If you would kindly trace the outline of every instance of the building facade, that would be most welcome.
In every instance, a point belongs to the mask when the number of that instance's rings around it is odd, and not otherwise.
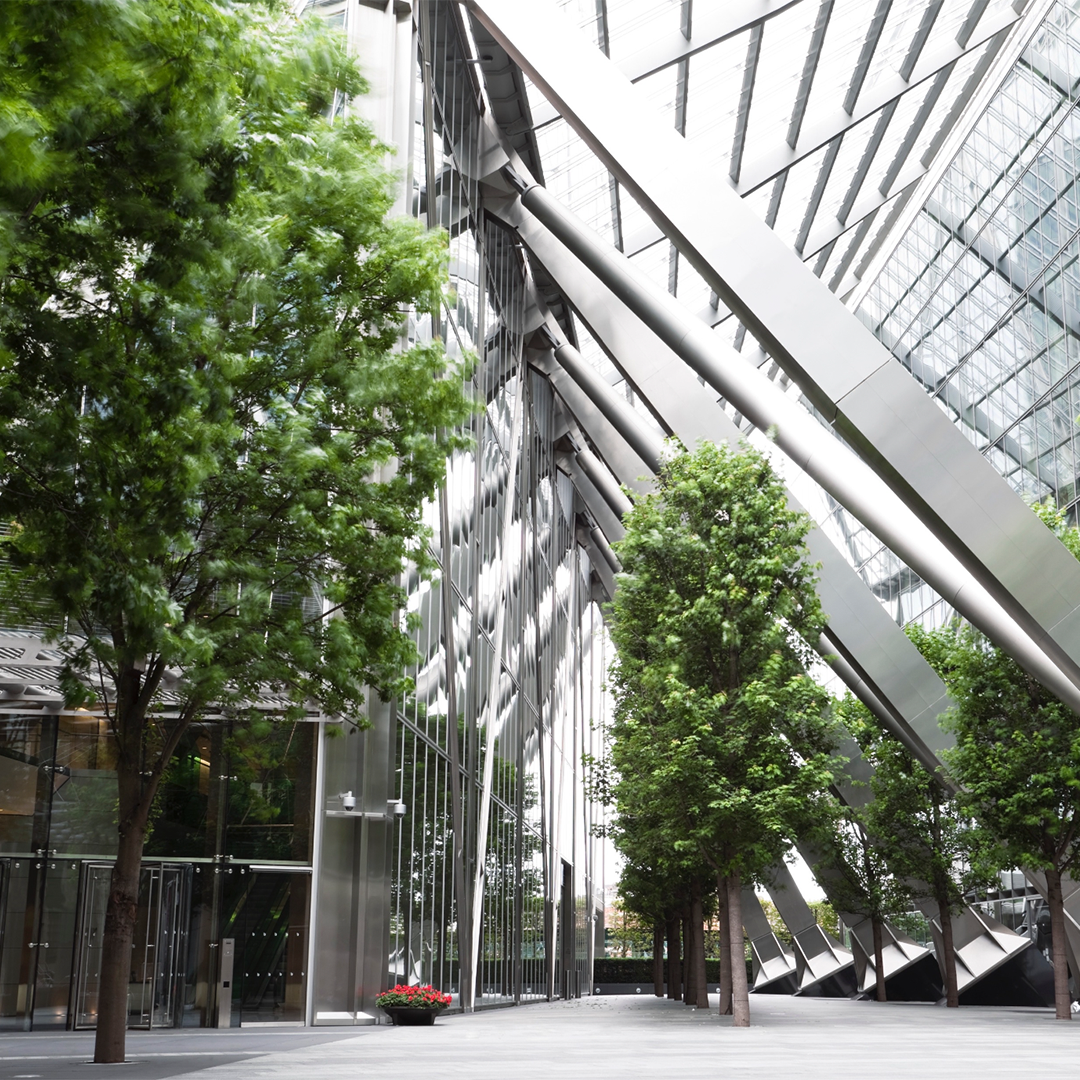
[[[448,232],[451,284],[441,313],[409,319],[410,340],[441,338],[454,356],[475,356],[473,450],[456,454],[427,516],[438,577],[407,576],[419,661],[404,699],[369,703],[364,731],[348,716],[243,723],[212,717],[193,729],[166,779],[149,843],[129,1002],[133,1027],[282,1022],[347,1025],[372,1022],[374,995],[396,981],[435,983],[470,1008],[585,993],[602,928],[604,866],[589,778],[602,749],[608,652],[601,603],[612,594],[626,487],[647,490],[666,437],[754,440],[770,448],[795,500],[817,520],[811,542],[830,625],[821,646],[833,673],[931,768],[948,741],[937,723],[948,697],[899,626],[959,612],[1011,649],[1035,676],[1080,709],[1080,568],[1033,517],[1021,498],[1051,496],[1076,519],[1077,239],[1075,104],[1080,77],[1076,0],[793,0],[787,3],[632,0],[320,0],[307,6],[343,30],[372,90],[335,110],[358,109],[394,153],[401,184],[398,208]],[[107,724],[97,712],[61,708],[56,655],[42,641],[46,626],[7,626],[0,638],[0,1025],[18,1029],[92,1028],[116,786]],[[798,955],[758,940],[761,962],[794,987],[816,969],[832,980],[853,956],[822,936],[789,889],[783,905]],[[970,988],[1023,955],[1026,943],[971,914]]]
[[[466,80],[467,32],[450,5],[414,14],[406,5],[317,4],[318,14],[341,27],[360,56],[373,91],[360,102],[336,102],[335,109],[363,108],[378,136],[397,150],[393,162],[403,178],[397,211],[416,214],[449,232],[451,283],[442,313],[408,321],[409,340],[441,338],[452,356],[475,356],[473,450],[456,454],[426,515],[439,572],[430,580],[406,573],[418,655],[412,691],[399,701],[371,700],[365,718],[311,714],[295,724],[277,719],[271,702],[255,722],[210,716],[191,729],[164,780],[147,846],[129,994],[130,1026],[149,1029],[263,1023],[350,1025],[376,1022],[374,997],[394,982],[432,982],[468,1009],[587,992],[596,940],[602,937],[602,854],[584,772],[600,753],[605,704],[600,689],[607,658],[600,608],[612,571],[594,568],[597,549],[581,524],[582,502],[560,460],[569,422],[547,381],[528,365],[530,272],[514,239],[485,218],[476,179],[481,100]],[[112,737],[100,711],[64,708],[58,685],[59,655],[44,644],[45,625],[7,625],[0,638],[0,1027],[21,1030],[87,1029],[96,1023],[98,970],[115,835],[116,783]]]

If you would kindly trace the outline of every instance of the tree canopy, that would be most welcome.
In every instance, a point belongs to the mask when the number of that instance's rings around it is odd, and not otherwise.
[[[991,867],[1020,867],[1045,874],[1052,929],[1056,1008],[1058,1019],[1071,1019],[1061,876],[1080,865],[1080,718],[1007,654],[971,627],[957,623],[937,630],[911,626],[908,633],[945,682],[955,703],[945,720],[956,738],[956,746],[944,756],[960,788],[959,804],[975,821],[983,861]],[[1033,508],[1074,554],[1080,557],[1080,534],[1050,502]]]
[[[691,864],[704,862],[728,882],[729,905],[741,945],[740,888],[784,856],[807,813],[812,795],[832,780],[831,726],[823,714],[829,695],[805,673],[824,622],[803,540],[810,521],[787,508],[783,486],[761,453],[705,443],[693,452],[672,453],[659,473],[657,492],[637,500],[625,520],[626,536],[616,548],[623,567],[609,619],[618,657],[612,673],[616,702],[612,732],[617,816],[627,844]]]
[[[4,5],[0,34],[0,519],[8,524],[0,589],[9,625],[49,624],[66,658],[66,696],[81,706],[96,696],[108,712],[118,749],[120,846],[105,930],[115,951],[134,916],[139,856],[153,794],[185,727],[208,707],[243,710],[268,694],[285,717],[310,704],[359,720],[369,686],[386,696],[401,691],[413,649],[398,616],[404,560],[428,567],[421,506],[437,485],[470,405],[439,344],[402,347],[407,312],[440,304],[446,239],[410,220],[387,220],[396,184],[382,163],[387,152],[364,122],[334,107],[365,88],[340,39],[315,19],[295,20],[285,7],[203,0]],[[122,1060],[124,1010],[119,973],[103,972],[98,1060]]]

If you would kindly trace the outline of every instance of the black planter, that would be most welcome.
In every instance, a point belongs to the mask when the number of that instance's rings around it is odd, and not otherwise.
[[[436,1015],[442,1010],[422,1008],[415,1008],[403,1006],[380,1006],[390,1018],[393,1025],[398,1026],[430,1026],[434,1024]]]

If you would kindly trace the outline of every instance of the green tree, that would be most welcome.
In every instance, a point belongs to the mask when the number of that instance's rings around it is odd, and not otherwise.
[[[917,631],[912,636],[947,684],[955,704],[945,721],[956,737],[956,746],[944,756],[962,789],[959,798],[962,807],[975,818],[987,865],[1038,870],[1045,874],[1052,931],[1056,1013],[1058,1019],[1071,1020],[1061,876],[1080,865],[1080,719],[1005,653],[971,628],[958,626],[936,631]]]
[[[815,827],[810,834],[818,859],[814,867],[815,873],[835,910],[863,916],[871,923],[874,956],[876,1000],[887,1001],[883,952],[883,926],[891,912],[905,908],[911,898],[906,884],[894,875],[886,859],[884,850],[869,826],[870,804],[855,806],[820,799]]]
[[[862,809],[866,827],[892,873],[905,882],[913,897],[929,899],[937,906],[941,929],[947,1006],[958,1007],[958,989],[951,917],[963,909],[965,893],[989,883],[977,869],[980,865],[978,842],[980,835],[969,815],[958,806],[954,789],[944,777],[928,772],[898,740],[883,730],[864,706],[849,694],[837,705],[844,727],[853,735],[874,771],[869,785],[874,798]]]
[[[420,508],[442,477],[445,457],[469,408],[439,346],[400,348],[409,306],[435,307],[441,298],[445,243],[410,221],[387,221],[394,184],[381,162],[386,152],[360,120],[329,116],[331,103],[364,90],[342,42],[314,20],[293,20],[287,10],[200,0],[143,0],[139,3],[5,3],[2,24],[0,197],[2,300],[0,308],[0,520],[10,523],[1,598],[14,618],[51,619],[66,660],[64,691],[70,702],[101,701],[117,745],[119,843],[108,904],[95,1061],[124,1060],[128,968],[143,844],[155,792],[184,731],[210,707],[240,716],[270,695],[283,719],[293,719],[313,702],[329,713],[358,716],[369,686],[384,696],[401,692],[413,648],[398,621],[403,560],[428,568]]]
[[[638,500],[625,520],[627,531],[617,550],[624,569],[610,613],[617,658],[612,675],[616,700],[612,761],[619,778],[615,789],[619,815],[647,824],[656,847],[702,859],[725,881],[733,958],[742,955],[741,889],[784,855],[804,823],[811,796],[831,781],[831,727],[823,715],[828,696],[805,672],[824,622],[804,544],[809,520],[787,509],[784,488],[761,453],[703,443],[696,451],[672,454],[661,469],[656,493]],[[749,1024],[748,990],[744,965],[732,962],[734,1025]]]
[[[975,629],[958,623],[935,631],[912,626],[907,632],[947,685],[955,704],[945,722],[956,738],[956,747],[945,754],[946,763],[960,786],[959,804],[976,822],[982,877],[1002,867],[1019,867],[1044,872],[1051,920],[1056,1015],[1059,1020],[1071,1020],[1062,876],[1080,866],[1080,717]],[[1080,533],[1050,501],[1032,508],[1073,554],[1080,558]]]

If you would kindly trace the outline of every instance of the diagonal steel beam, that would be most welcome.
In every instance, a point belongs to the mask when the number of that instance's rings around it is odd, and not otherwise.
[[[870,138],[850,179],[849,184],[836,215],[837,219],[841,224],[845,224],[878,151],[897,108],[898,101],[892,101],[879,114]]]
[[[1010,8],[983,22],[964,48],[950,40],[925,51],[908,82],[896,75],[884,78],[859,98],[856,106],[850,114],[840,107],[808,119],[804,123],[797,147],[793,149],[785,142],[745,164],[737,190],[744,195],[758,188],[854,126],[870,117],[914,87],[931,78],[969,52],[983,47],[1001,31],[1011,29],[1020,19]]]
[[[966,45],[983,15],[989,5],[990,0],[973,0],[973,1],[963,22],[957,33],[955,40],[962,48]]]
[[[789,124],[786,141],[793,150],[797,144],[807,104],[819,63],[826,32],[834,5],[834,0],[821,0],[806,57]]]
[[[850,116],[853,112],[881,37],[894,0],[878,0],[874,13],[868,26],[866,35],[859,53],[843,103],[843,110]]]
[[[905,80],[909,80],[924,47],[929,39],[930,34],[943,6],[944,0],[932,0],[924,11],[915,34],[899,70],[899,74]]]
[[[840,136],[829,145],[820,167],[793,246],[795,251],[802,256],[809,232],[819,207],[843,142],[843,136]]]
[[[625,377],[667,431],[693,447],[701,438],[739,443],[742,435],[712,394],[703,390],[692,370],[642,322],[637,310],[610,291],[518,200],[487,199],[488,212],[516,231],[534,259],[541,263]],[[901,740],[932,770],[939,764],[935,755],[948,744],[936,718],[949,704],[943,685],[837,548],[817,528],[810,533],[811,559],[821,564],[819,591],[830,620],[828,652],[837,654],[836,670],[848,685]],[[659,435],[647,429],[614,390],[587,365],[574,361],[571,349],[559,348],[556,356],[590,399],[646,463],[659,456]]]
[[[553,7],[536,0],[526,9],[511,0],[469,0],[475,13],[652,217],[821,412],[1016,623],[1034,650],[1026,661],[1040,668],[1038,678],[1075,701],[1080,694],[1080,565],[872,334],[730,190],[714,189],[708,216],[686,191],[705,170],[696,152]],[[683,328],[681,346],[694,356],[700,343],[703,368],[727,383],[728,373],[714,370],[704,358],[715,346]],[[534,186],[522,198],[549,207],[551,197]],[[745,388],[741,381],[722,391],[732,402]],[[898,536],[909,562],[923,558]],[[994,617],[984,628],[992,636],[1003,631]],[[873,530],[892,529],[879,518]]]
[[[763,24],[757,23],[751,30],[749,37],[739,101],[737,109],[735,130],[729,166],[729,175],[733,183],[738,184],[746,138],[749,116],[754,90],[763,34]]]
[[[935,77],[900,144],[897,148],[878,188],[882,196],[888,196],[891,190],[932,113],[956,65],[951,63],[941,70]],[[926,167],[922,166],[920,176],[925,173]]]

